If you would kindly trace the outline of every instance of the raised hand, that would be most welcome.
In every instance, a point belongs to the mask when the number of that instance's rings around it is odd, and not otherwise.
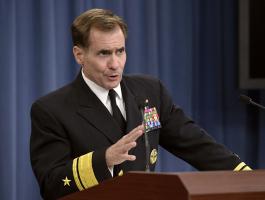
[[[143,134],[144,130],[144,129],[143,125],[140,125],[134,129],[124,136],[114,144],[107,149],[105,154],[107,166],[110,167],[120,164],[125,161],[134,161],[136,158],[137,157],[133,155],[129,155],[128,152],[137,145],[136,140]]]

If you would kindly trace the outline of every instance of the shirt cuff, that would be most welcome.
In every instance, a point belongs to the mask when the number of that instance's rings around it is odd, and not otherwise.
[[[112,178],[113,176],[113,171],[114,167],[112,166],[113,167],[108,167],[108,170],[110,171]]]

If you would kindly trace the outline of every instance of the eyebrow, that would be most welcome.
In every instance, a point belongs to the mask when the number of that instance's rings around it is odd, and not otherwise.
[[[114,51],[113,50],[106,49],[102,49],[98,51],[98,54],[102,53],[105,54],[110,54]],[[122,47],[115,50],[116,51],[126,50],[125,49],[125,47]]]
[[[120,51],[121,50],[125,50],[125,47],[120,47],[122,48],[119,48],[116,50]]]
[[[102,50],[99,50],[97,54],[101,54],[99,53],[106,54],[111,54],[112,52],[112,50],[104,49],[100,49]]]

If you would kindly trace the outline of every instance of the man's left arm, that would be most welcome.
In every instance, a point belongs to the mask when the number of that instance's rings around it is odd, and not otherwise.
[[[162,126],[161,130],[160,139],[160,145],[162,146],[170,152],[184,160],[196,168],[200,170],[233,170],[237,171],[246,170],[251,170],[238,156],[223,145],[218,143],[204,130],[196,124],[190,118],[186,116],[181,108],[174,105],[168,93],[161,83],[160,92],[161,101],[160,112],[160,118]]]

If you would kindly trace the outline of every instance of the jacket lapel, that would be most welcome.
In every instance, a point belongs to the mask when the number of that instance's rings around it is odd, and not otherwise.
[[[121,87],[124,101],[125,102],[126,116],[127,125],[126,128],[127,133],[128,133],[133,129],[138,126],[142,123],[142,118],[141,113],[136,101],[136,97],[130,90],[126,84],[126,81],[123,79],[121,83]]]
[[[92,125],[108,138],[112,143],[115,143],[121,138],[122,134],[119,128],[114,121],[113,117],[112,116],[107,109],[98,98],[90,89],[86,84],[83,79],[81,74],[80,72],[77,78],[74,83],[74,85],[77,89],[78,93],[77,92],[79,104],[77,111],[78,114],[85,119],[86,119],[86,121]]]
[[[123,96],[125,103],[126,114],[127,122],[127,133],[128,133],[133,129],[141,124],[142,124],[142,116],[139,105],[138,106],[139,101],[137,104],[137,99],[144,99],[144,98],[134,95],[133,93],[127,85],[125,80],[127,79],[123,78],[121,85]],[[121,164],[121,168],[126,171],[137,170],[135,169],[142,170],[143,170],[145,165],[144,166],[145,160],[145,147],[144,138],[142,135],[137,141],[137,146],[131,150],[130,150],[129,154],[134,155],[138,158],[133,162],[127,161]]]

